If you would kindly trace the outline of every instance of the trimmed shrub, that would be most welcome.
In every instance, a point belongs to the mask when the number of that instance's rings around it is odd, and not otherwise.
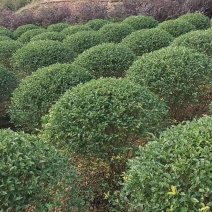
[[[2,27],[0,29],[0,36],[7,36],[12,38],[13,36],[13,34],[9,29]]]
[[[173,40],[173,37],[167,32],[166,31],[154,28],[155,29],[145,29],[137,31],[134,32],[122,40],[122,44],[123,44],[129,47],[137,56],[141,56],[142,54],[157,50],[163,47],[165,47],[169,45]]]
[[[20,37],[21,35],[30,30],[35,29],[40,29],[40,27],[36,25],[32,24],[27,24],[25,25],[19,26],[13,33],[13,34],[16,39]]]
[[[19,41],[7,40],[3,40],[5,41],[0,41],[0,63],[1,63],[6,66],[9,67],[11,67],[11,60],[13,53],[14,53],[23,46],[23,44],[18,42]]]
[[[62,41],[65,37],[60,34],[61,33],[55,32],[44,32],[42,33],[37,35],[32,38],[31,41],[45,40],[49,40]]]
[[[194,49],[198,51],[206,54],[207,56],[212,57],[212,32],[211,32],[208,30],[196,30],[198,31],[194,31],[181,36],[175,39],[172,44],[174,46],[183,46]]]
[[[103,19],[92,19],[94,20],[89,20],[85,25],[93,29],[94,30],[98,30],[104,26],[106,24],[110,24],[111,22],[107,20]]]
[[[83,85],[80,85],[65,93],[51,109],[49,114],[44,119],[44,135],[53,142],[60,146],[67,144],[71,150],[84,156],[101,158],[107,161],[114,156],[122,156],[126,157],[129,149],[138,138],[148,136],[144,133],[149,132],[156,133],[163,126],[168,113],[165,104],[154,94],[142,87],[124,79],[106,78],[102,78],[97,80],[93,80]]]
[[[55,64],[48,67],[43,68],[38,70],[34,73],[23,80],[19,86],[14,92],[11,101],[11,105],[9,110],[9,114],[11,118],[11,122],[25,131],[30,132],[36,132],[36,129],[40,128],[41,122],[41,117],[46,114],[53,103],[57,101],[62,94],[68,89],[90,80],[93,78],[90,74],[80,67],[69,64]]]
[[[123,23],[126,23],[133,27],[135,31],[136,30],[147,29],[156,27],[158,25],[158,21],[153,18],[154,17],[148,16],[129,16],[131,17],[127,17],[124,21],[123,19]]]
[[[172,112],[177,111],[182,107],[197,101],[201,98],[204,93],[204,85],[207,85],[211,79],[212,75],[211,68],[212,70],[212,60],[205,55],[194,50],[183,47],[168,47],[151,53],[145,54],[132,65],[127,72],[127,77],[131,80],[142,85],[146,86],[153,92],[157,94],[167,102],[170,107]]]
[[[134,31],[132,27],[128,24],[124,23],[110,23],[112,24],[107,24],[102,27],[99,31],[99,33],[105,36],[108,40],[110,42],[118,43],[122,41],[122,39],[126,37],[126,36],[130,34]]]
[[[66,37],[74,34],[75,33],[82,31],[88,31],[92,30],[91,28],[85,25],[77,24],[79,25],[74,25],[67,28],[66,28],[60,32],[62,36]]]
[[[71,26],[67,23],[57,23],[55,24],[49,25],[47,29],[49,31],[60,32],[66,28],[70,27]]]
[[[0,194],[0,203],[2,211],[25,211],[33,206],[34,209],[40,211],[46,211],[61,206],[61,199],[68,199],[67,203],[72,210],[78,209],[83,206],[83,200],[79,193],[77,186],[79,176],[70,162],[70,156],[63,154],[47,142],[39,138],[22,133],[17,133],[10,130],[0,130],[0,147],[1,151],[0,156],[0,179],[1,177],[0,186],[1,187]]]
[[[37,28],[39,29],[35,29],[29,30],[21,35],[17,40],[20,42],[25,43],[31,42],[29,41],[35,36],[44,32],[46,32],[46,29],[42,28]]]
[[[11,40],[12,40],[10,37],[2,35],[1,37],[0,35],[0,41]]]
[[[143,211],[147,212],[174,211],[192,211],[196,212],[201,211],[209,211],[211,207],[211,187],[212,159],[211,155],[212,149],[212,117],[206,117],[190,122],[186,122],[166,131],[155,141],[150,142],[139,150],[137,156],[129,161],[129,170],[124,176],[125,181],[121,196],[124,203],[129,207],[129,211]]]
[[[209,106],[209,113],[212,114],[212,101]]]
[[[12,59],[13,59],[14,67],[21,71],[28,73],[35,71],[39,68],[43,67],[48,66],[55,63],[65,63],[71,61],[75,56],[75,54],[72,49],[64,44],[57,41],[44,40],[42,41],[38,41],[32,42],[15,52]]]
[[[189,22],[185,20],[168,20],[163,22],[158,25],[158,28],[166,31],[170,33],[173,37],[177,37],[183,34],[187,33],[191,31],[196,30],[196,27]]]
[[[70,36],[66,37],[66,39],[64,39],[63,43],[71,48],[78,54],[79,54],[92,47],[100,44],[108,42],[105,36],[95,31],[80,31],[82,32],[78,32]]]
[[[176,20],[184,20],[189,22],[196,27],[197,30],[205,29],[209,29],[207,28],[211,27],[210,20],[208,17],[200,13],[190,13],[183,15]]]
[[[95,46],[87,50],[81,54],[76,58],[74,63],[83,67],[90,71],[92,75],[93,75],[97,78],[102,77],[100,76],[106,77],[110,77],[114,76],[116,77],[120,77],[124,75],[126,70],[128,69],[135,59],[135,55],[133,53],[129,48],[125,46],[120,44],[106,43],[107,44],[103,44],[96,46]]]

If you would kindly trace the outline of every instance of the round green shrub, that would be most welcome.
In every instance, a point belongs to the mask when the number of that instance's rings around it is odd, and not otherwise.
[[[212,114],[212,101],[209,106],[209,113]]]
[[[59,32],[55,32],[51,31],[53,32],[44,32],[33,37],[30,41],[46,40],[50,40],[61,41],[66,37],[62,36]]]
[[[35,29],[39,29],[40,27],[36,25],[32,24],[28,24],[20,26],[14,31],[13,30],[13,34],[16,39],[18,38],[24,33],[30,30]]]
[[[46,40],[42,40],[44,41],[37,41],[31,42],[25,46],[20,49],[16,51],[12,58],[15,69],[16,68],[21,71],[28,73],[35,71],[39,68],[47,66],[56,63],[65,63],[71,61],[75,56],[75,54],[71,48],[60,42],[56,41]]]
[[[60,199],[63,198],[65,199],[69,197],[69,208],[73,210],[80,206],[83,200],[79,193],[77,186],[79,176],[70,162],[70,156],[67,156],[45,141],[37,137],[28,135],[27,134],[14,132],[10,130],[0,130],[0,147],[1,151],[0,156],[0,179],[1,177],[0,186],[0,200],[1,210],[6,211],[25,211],[34,205],[36,211],[47,211],[51,208],[60,207]]]
[[[122,41],[122,39],[126,37],[126,36],[130,34],[134,31],[132,27],[128,24],[124,23],[110,23],[112,24],[107,24],[102,27],[99,31],[99,33],[105,36],[108,40],[110,42],[118,43]]]
[[[122,199],[128,206],[130,211],[160,212],[163,211],[192,211],[196,212],[201,211],[209,211],[211,207],[211,195],[212,151],[212,117],[205,117],[198,120],[179,125],[165,132],[155,141],[150,142],[139,150],[137,156],[129,161],[129,169],[124,178],[126,179],[121,194]]]
[[[205,55],[194,50],[183,47],[168,47],[163,49],[152,52],[144,55],[139,59],[131,66],[127,72],[127,77],[131,80],[142,85],[146,86],[153,92],[157,94],[164,99],[173,111],[176,109],[177,110],[181,107],[196,101],[201,98],[204,93],[203,85],[208,84],[211,79],[212,75],[212,60]]]
[[[69,64],[53,64],[53,65],[38,70],[34,73],[23,80],[20,84],[18,88],[14,91],[11,99],[11,103],[9,113],[11,120],[15,125],[25,131],[30,132],[36,132],[36,129],[40,128],[41,122],[41,117],[47,113],[52,104],[58,100],[59,98],[66,90],[78,85],[78,84],[87,82],[93,78],[90,74],[80,67]]]
[[[8,29],[4,27],[0,27],[0,36],[7,36],[12,38],[13,36],[12,30],[11,32],[9,29]]]
[[[63,43],[71,48],[78,54],[79,54],[92,47],[103,43],[107,42],[107,40],[105,36],[95,31],[80,31],[82,32],[78,32],[70,36],[67,36],[66,39],[64,39]]]
[[[71,26],[67,23],[57,23],[55,24],[49,25],[47,29],[49,31],[60,32],[64,29],[69,27]]]
[[[88,31],[92,30],[91,28],[85,25],[77,24],[79,25],[74,25],[67,28],[66,28],[60,32],[62,36],[66,37],[74,34],[75,33],[82,31]]]
[[[37,28],[39,29],[35,29],[29,30],[21,35],[17,40],[20,42],[25,43],[31,42],[29,41],[35,36],[44,32],[46,32],[46,29],[42,28]]]
[[[102,77],[100,76],[106,77],[110,77],[114,76],[116,77],[120,77],[124,75],[126,70],[128,69],[135,59],[135,55],[133,53],[129,48],[125,46],[120,44],[107,43],[105,44],[101,44],[97,46],[95,46],[85,51],[76,58],[74,63],[83,67],[87,69],[93,75],[97,78]]]
[[[183,34],[185,34],[191,31],[196,30],[196,27],[189,22],[185,20],[168,20],[163,22],[158,25],[158,28],[166,31],[170,33],[173,37],[177,37]]]
[[[156,50],[160,49],[160,48],[168,46],[173,40],[173,37],[167,32],[166,31],[154,28],[155,29],[145,29],[136,31],[129,35],[125,38],[122,40],[122,44],[126,45],[127,46],[138,56],[140,56],[146,53]]]
[[[60,145],[68,145],[72,151],[90,157],[95,156],[106,160],[113,156],[122,155],[126,157],[126,152],[139,137],[146,137],[146,132],[150,132],[155,133],[164,126],[165,119],[168,115],[166,106],[157,96],[148,90],[125,79],[105,78],[101,78],[78,86],[66,92],[50,110],[50,113],[43,119],[44,135],[54,143]]]
[[[12,40],[11,37],[6,36],[2,35],[1,37],[0,35],[0,41],[11,40]]]
[[[98,30],[106,24],[112,23],[110,21],[103,19],[92,19],[94,20],[89,20],[85,25],[93,29],[94,30]]]
[[[190,13],[183,15],[176,20],[184,20],[189,22],[196,27],[197,30],[205,29],[209,29],[207,28],[211,27],[210,20],[208,17],[200,13]]]
[[[131,17],[127,17],[124,21],[123,19],[123,23],[126,23],[133,27],[135,31],[136,30],[147,29],[156,27],[157,26],[159,22],[152,17],[150,16],[129,16]]]
[[[0,41],[0,63],[1,63],[8,67],[11,67],[11,59],[13,54],[19,49],[23,46],[23,44],[17,41],[11,40],[3,40],[5,41]]]
[[[209,32],[209,30],[196,30],[198,31],[194,31],[181,36],[175,39],[172,44],[174,46],[183,46],[194,49],[198,51],[206,54],[207,56],[212,57],[212,32]]]

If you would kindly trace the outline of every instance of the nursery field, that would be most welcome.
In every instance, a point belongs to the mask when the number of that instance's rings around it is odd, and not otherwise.
[[[130,16],[120,21],[113,21],[109,19],[94,19],[81,24],[57,23],[44,27],[33,24],[22,25],[13,30],[0,26],[0,212],[30,211],[107,212],[191,212],[212,212],[212,58],[212,33],[211,20],[200,13],[188,13],[175,19],[160,22],[150,16]]]

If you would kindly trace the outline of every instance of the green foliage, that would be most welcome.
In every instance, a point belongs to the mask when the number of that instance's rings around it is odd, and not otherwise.
[[[57,23],[55,24],[49,25],[47,29],[49,31],[60,32],[66,28],[68,28],[70,25],[67,23]]]
[[[197,101],[201,98],[204,93],[204,84],[208,84],[211,79],[212,60],[205,55],[194,50],[183,47],[169,47],[163,49],[152,52],[144,55],[139,59],[131,66],[127,72],[127,77],[131,80],[142,85],[146,86],[153,92],[157,94],[166,101],[172,110],[177,110],[182,107],[192,102]]]
[[[168,130],[161,135],[160,138],[155,141],[150,142],[145,146],[140,148],[136,157],[129,161],[129,169],[125,176],[126,180],[122,192],[122,199],[129,208],[129,211],[143,211],[147,212],[176,211],[180,212],[191,211],[195,212],[204,211],[209,211],[212,205],[211,196],[212,150],[212,117],[205,117],[198,120],[179,125],[174,128]]]
[[[212,114],[212,101],[209,106],[209,113]]]
[[[99,44],[101,44],[107,42],[107,40],[105,36],[95,31],[81,31],[69,36],[68,35],[64,41],[63,41],[65,45],[70,46],[73,50],[74,51],[78,54],[79,54],[90,48]]]
[[[0,41],[11,40],[13,40],[9,37],[4,35],[1,36],[0,34]]]
[[[191,31],[196,30],[196,27],[189,22],[185,20],[182,20],[179,19],[175,20],[171,20],[165,21],[159,24],[158,27],[160,29],[165,30],[170,33],[173,37],[177,37],[183,34],[187,33]]]
[[[148,90],[125,79],[105,78],[101,78],[78,86],[66,92],[50,110],[50,113],[44,119],[44,135],[53,142],[60,146],[67,144],[73,152],[78,153],[84,156],[101,158],[107,161],[113,157],[121,155],[126,157],[129,149],[137,139],[141,137],[146,138],[148,132],[155,133],[159,131],[164,125],[165,121],[168,116],[166,105],[154,94]]]
[[[186,14],[178,18],[177,20],[184,20],[189,22],[196,27],[197,30],[205,29],[209,29],[207,28],[211,27],[210,20],[208,17],[200,13],[189,13],[187,14]]]
[[[107,44],[103,44],[96,46],[95,46],[87,50],[81,54],[76,58],[74,63],[83,67],[90,71],[92,75],[93,75],[97,78],[102,77],[100,76],[107,77],[113,77],[111,76],[119,77],[124,75],[126,70],[128,69],[135,59],[135,55],[133,53],[129,48],[125,46],[120,44],[106,43]]]
[[[85,25],[93,29],[94,30],[98,30],[106,24],[112,23],[110,21],[103,19],[92,19],[94,20],[89,20]]]
[[[46,29],[42,28],[37,28],[39,29],[33,29],[29,30],[24,33],[17,39],[19,42],[26,43],[30,42],[31,39],[35,36],[44,32],[46,32]]]
[[[0,41],[0,63],[4,64],[5,66],[10,67],[11,65],[11,58],[13,54],[14,53],[23,46],[23,44],[18,42],[19,41],[7,40],[3,40],[5,41]]]
[[[30,73],[37,70],[39,68],[47,66],[56,63],[65,63],[71,61],[75,56],[75,54],[72,49],[64,44],[57,41],[45,40],[41,41],[37,41],[31,42],[25,46],[20,49],[16,51],[12,58],[14,65],[14,67],[23,72]]]
[[[19,26],[13,33],[13,34],[15,38],[19,38],[22,34],[30,30],[35,29],[39,29],[40,27],[36,25],[32,24],[27,24],[25,25]]]
[[[35,36],[30,40],[32,41],[45,40],[49,40],[62,41],[64,39],[64,35],[63,37],[59,32],[55,32],[53,31],[51,32],[44,32]]]
[[[126,37],[127,35],[131,34],[134,30],[129,24],[123,23],[110,23],[112,24],[107,24],[102,27],[99,31],[102,35],[106,36],[106,37],[110,43],[111,42],[118,43],[122,41],[122,39]]]
[[[14,0],[16,1],[12,0],[1,0],[0,7],[0,9],[8,9],[12,11],[15,11],[21,8],[22,7],[23,7],[27,4],[28,4],[33,0]]]
[[[65,37],[72,35],[75,33],[82,31],[88,31],[92,30],[91,28],[85,25],[77,24],[79,25],[74,25],[67,28],[66,28],[60,32],[62,36],[63,35]]]
[[[8,29],[4,27],[1,27],[0,25],[0,36],[5,36],[13,38],[11,37],[13,37],[13,33]]]
[[[194,31],[181,36],[175,39],[172,44],[174,46],[183,46],[194,49],[198,51],[206,54],[207,56],[212,57],[212,32],[211,32],[208,30],[196,30],[198,31]]]
[[[36,72],[24,79],[19,86],[14,92],[11,101],[11,105],[9,110],[9,114],[11,118],[11,120],[17,127],[21,127],[24,131],[31,132],[31,131],[35,132],[36,128],[40,128],[41,122],[41,117],[47,113],[52,104],[58,100],[59,98],[66,90],[78,85],[78,84],[86,82],[93,78],[90,74],[80,67],[69,64],[56,64],[37,70]]]
[[[83,205],[83,199],[79,195],[79,191],[77,185],[79,176],[71,164],[70,157],[59,151],[47,142],[34,136],[32,136],[22,133],[17,133],[10,130],[0,130],[0,179],[1,177],[0,186],[0,206],[2,211],[24,211],[34,204],[36,211],[47,211],[51,208],[55,208],[60,206],[60,202],[62,198],[65,199],[69,196],[69,209],[73,210]]]
[[[158,25],[158,21],[153,18],[154,17],[148,16],[129,16],[131,17],[127,17],[123,22],[124,23],[126,23],[133,27],[135,31],[136,30],[147,29],[156,27]]]
[[[156,50],[160,49],[160,48],[168,46],[173,40],[173,37],[167,32],[166,31],[154,28],[155,29],[145,29],[137,31],[134,32],[122,40],[122,44],[123,44],[129,47],[137,56],[141,56],[142,54],[150,52]]]

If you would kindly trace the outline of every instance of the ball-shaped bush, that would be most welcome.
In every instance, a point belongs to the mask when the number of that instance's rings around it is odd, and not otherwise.
[[[89,20],[85,25],[93,29],[94,30],[98,30],[106,24],[112,23],[110,21],[103,19],[92,19],[94,20]]]
[[[196,29],[196,27],[189,22],[184,20],[168,20],[163,22],[158,25],[158,28],[166,31],[170,33],[173,37],[177,37],[183,34],[185,34],[191,31],[197,30]]]
[[[108,42],[105,36],[95,31],[80,31],[82,32],[78,32],[70,36],[68,36],[64,39],[63,43],[71,48],[78,54],[79,54],[92,47],[100,44]]]
[[[11,37],[6,36],[2,35],[1,37],[0,35],[0,41],[11,40],[12,40]]]
[[[211,28],[210,19],[208,17],[200,13],[190,13],[183,15],[178,18],[178,20],[184,20],[189,22],[196,27],[197,30],[208,29],[210,26]]]
[[[14,132],[11,130],[0,130],[0,147],[1,151],[0,156],[0,200],[1,210],[6,211],[25,211],[34,205],[33,209],[40,211],[47,211],[56,205],[60,206],[58,199],[63,197],[65,200],[69,194],[72,198],[69,199],[71,209],[80,205],[79,203],[83,200],[79,195],[77,185],[78,179],[78,175],[74,168],[70,163],[70,155],[69,157],[63,154],[50,144],[44,140],[27,134]],[[78,198],[74,198],[75,195]]]
[[[192,211],[196,212],[201,211],[210,211],[211,205],[211,192],[212,154],[212,117],[208,116],[185,124],[181,124],[164,132],[157,140],[150,142],[139,150],[137,156],[129,161],[129,170],[124,176],[125,181],[122,192],[122,199],[128,206],[129,211],[143,211],[147,212],[174,211]]]
[[[18,38],[24,33],[28,31],[33,29],[37,29],[41,27],[38,26],[33,24],[28,24],[20,26],[14,31],[13,30],[13,34],[16,39]]]
[[[64,29],[69,27],[70,25],[67,23],[57,23],[55,24],[49,25],[47,29],[49,31],[60,32]]]
[[[95,46],[85,51],[76,58],[74,63],[87,69],[93,75],[97,78],[102,77],[121,77],[125,75],[125,71],[129,68],[135,59],[135,55],[134,54],[129,48],[125,46],[120,44],[107,43],[105,44],[101,44],[97,46]]]
[[[105,78],[101,78],[78,86],[66,92],[51,109],[49,114],[43,118],[44,135],[54,143],[60,145],[64,145],[66,144],[76,153],[89,156],[96,156],[103,159],[107,159],[117,155],[126,153],[126,148],[130,147],[138,138],[145,137],[145,132],[156,132],[161,129],[168,115],[167,110],[167,106],[157,96],[148,90],[125,79]]]
[[[209,113],[212,114],[212,101],[209,105]]]
[[[24,33],[17,39],[19,42],[26,43],[30,42],[31,39],[35,36],[44,32],[46,32],[46,29],[42,28],[37,28],[39,29],[35,29],[29,30]]]
[[[175,46],[183,46],[197,50],[199,52],[205,53],[207,56],[212,57],[212,32],[211,32],[208,30],[199,30],[191,32],[190,32],[184,35],[180,36],[173,41],[172,45]]]
[[[11,40],[3,40],[5,41],[0,41],[0,63],[3,64],[8,67],[11,67],[11,59],[13,54],[19,49],[23,46],[23,44],[17,41]]]
[[[144,54],[149,52],[154,51],[167,46],[173,41],[173,37],[167,32],[166,31],[154,28],[155,29],[145,29],[136,31],[129,35],[127,37],[122,40],[122,44],[126,45],[127,46],[138,56],[140,56]]]
[[[82,31],[88,31],[92,30],[91,28],[85,25],[77,24],[79,25],[74,25],[67,28],[66,28],[60,32],[62,36],[66,37],[74,34],[75,33]]]
[[[142,85],[146,86],[153,92],[157,94],[166,101],[173,111],[193,102],[197,101],[201,98],[204,93],[203,85],[208,84],[211,79],[212,75],[211,68],[212,70],[212,60],[205,55],[194,50],[183,47],[168,47],[163,49],[152,52],[144,55],[139,59],[131,66],[127,72],[127,77],[131,80]]]
[[[0,27],[0,36],[7,36],[12,38],[13,36],[12,30],[11,32],[9,29],[8,29],[4,27]]]
[[[56,41],[46,40],[42,40],[44,41],[37,41],[31,42],[25,46],[20,49],[16,51],[12,58],[14,67],[19,70],[26,73],[30,73],[37,70],[39,68],[47,66],[56,63],[65,63],[71,61],[75,56],[75,54],[71,48],[60,42]]]
[[[49,109],[59,98],[66,90],[78,85],[78,84],[87,82],[93,78],[90,73],[89,73],[80,67],[69,64],[53,64],[53,65],[38,70],[34,73],[26,78],[21,82],[19,86],[13,93],[11,100],[11,105],[9,110],[9,114],[13,123],[18,127],[25,131],[30,132],[35,131],[40,128],[41,122],[41,117],[46,114],[47,114]]]
[[[44,32],[35,36],[32,38],[31,37],[31,41],[46,40],[50,40],[61,41],[66,37],[62,36],[59,32],[55,32],[51,31],[53,32]]]
[[[124,21],[123,19],[123,23],[126,23],[133,27],[135,31],[136,30],[147,29],[156,27],[157,26],[159,22],[152,17],[150,16],[129,16],[131,17],[127,17]]]
[[[128,35],[132,33],[134,30],[129,24],[123,23],[110,23],[112,24],[107,24],[102,27],[99,31],[99,33],[105,36],[109,42],[120,43],[124,37],[125,38]]]

